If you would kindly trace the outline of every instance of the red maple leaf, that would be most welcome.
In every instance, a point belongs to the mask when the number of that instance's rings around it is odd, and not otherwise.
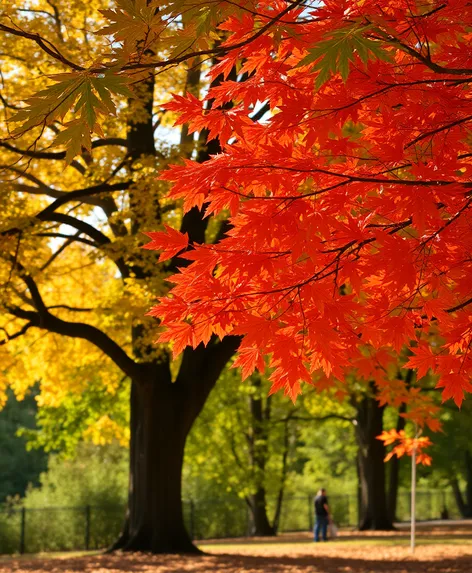
[[[170,259],[188,247],[188,233],[182,233],[165,224],[164,225],[166,232],[145,232],[144,234],[148,236],[152,241],[143,246],[143,248],[151,250],[160,250],[162,251],[159,257],[160,262]]]

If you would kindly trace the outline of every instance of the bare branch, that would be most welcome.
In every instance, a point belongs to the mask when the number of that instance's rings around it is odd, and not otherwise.
[[[14,153],[27,157],[36,159],[55,160],[64,160],[66,156],[66,151],[60,151],[54,152],[42,150],[24,149],[20,149],[4,140],[0,142],[0,146]],[[128,147],[126,139],[120,138],[104,138],[93,141],[91,145],[92,149],[108,146],[118,146],[126,148]],[[81,164],[76,162],[83,175],[85,173],[85,169]],[[78,167],[74,164],[76,168]]]
[[[34,233],[34,236],[44,237],[59,238],[69,239],[73,238],[74,242],[80,242],[85,244],[97,248],[101,248],[95,242],[85,238],[78,236],[78,234],[74,235],[69,235],[61,233],[49,232],[41,232],[37,233]]]
[[[19,275],[29,290],[36,311],[31,311],[15,306],[6,305],[6,310],[14,316],[28,321],[29,326],[22,329],[23,330],[33,326],[55,333],[75,338],[81,338],[89,341],[111,358],[118,367],[128,376],[135,379],[139,374],[139,365],[133,361],[120,346],[101,330],[89,324],[64,321],[50,313],[43,300],[38,287],[34,279],[18,261],[14,261],[15,266],[18,270]]]
[[[92,312],[96,310],[95,308],[86,308],[72,307],[67,305],[61,304],[57,305],[53,305],[48,307],[47,306],[48,310],[55,309],[64,309],[73,312]]]
[[[0,329],[5,333],[6,337],[2,340],[0,340],[0,346],[7,344],[8,342],[17,338],[25,334],[33,325],[31,322],[28,322],[17,332],[11,335],[9,335],[7,331],[3,328]]]
[[[82,71],[86,68],[76,64],[64,56],[55,45],[38,34],[25,31],[16,26],[17,27],[11,27],[0,23],[0,31],[13,35],[34,41],[42,50],[55,59],[68,67],[78,71]]]
[[[43,271],[54,262],[54,261],[67,247],[73,243],[75,238],[77,238],[80,234],[80,232],[78,233],[72,237],[66,240],[50,258],[41,266],[40,270]]]
[[[99,184],[91,187],[64,193],[46,208],[38,214],[38,217],[42,216],[46,216],[56,211],[61,206],[70,201],[82,200],[93,195],[106,192],[110,192],[126,190],[130,187],[131,182],[120,182],[122,183],[110,184]]]
[[[31,311],[17,307],[10,306],[5,309],[12,315],[24,320],[28,320],[29,327],[36,327],[51,332],[73,338],[78,338],[86,340],[98,348],[105,354],[128,376],[133,379],[139,378],[140,372],[140,365],[135,362],[117,343],[101,330],[91,325],[85,323],[65,321],[51,314],[45,306],[42,312]]]

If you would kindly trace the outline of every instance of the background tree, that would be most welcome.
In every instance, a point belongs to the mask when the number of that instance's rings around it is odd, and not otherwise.
[[[451,486],[457,506],[462,517],[469,519],[472,515],[472,446],[470,438],[471,405],[466,401],[460,411],[450,407],[445,408],[442,414],[443,432],[439,435],[434,437],[435,444],[431,451],[434,462],[433,468],[431,472],[434,483],[444,487]]]
[[[261,536],[276,535],[289,478],[298,458],[296,451],[300,423],[297,419],[301,404],[295,406],[279,396],[267,396],[268,385],[266,380],[256,375],[242,384],[238,370],[226,370],[198,420],[191,434],[186,452],[189,462],[187,479],[190,483],[198,477],[213,484],[209,498],[226,498],[232,494],[245,501],[251,518],[251,529],[248,533]],[[190,494],[197,500],[203,498],[198,485]],[[206,456],[202,452],[212,452],[212,456]]]
[[[2,478],[0,482],[0,504],[10,496],[23,496],[28,485],[38,483],[40,473],[46,469],[47,457],[43,449],[30,451],[27,447],[27,440],[25,436],[18,435],[18,431],[27,428],[33,431],[36,426],[37,405],[34,398],[36,393],[33,388],[27,394],[22,401],[18,401],[11,390],[7,394],[7,402],[0,414],[0,474]]]
[[[107,88],[100,84],[102,77],[81,74],[79,64],[72,64],[72,78],[56,75],[51,89],[51,76],[69,70],[73,59],[88,65],[107,57],[108,40],[93,33],[106,22],[97,9],[107,8],[107,3],[73,2],[66,6],[44,1],[31,9],[12,1],[2,12],[1,97],[3,112],[1,151],[1,263],[0,270],[3,337],[1,343],[3,385],[10,385],[19,393],[40,379],[40,406],[55,407],[83,393],[90,384],[102,385],[98,393],[117,397],[125,382],[131,386],[129,506],[124,530],[115,547],[133,550],[195,551],[184,526],[181,505],[181,473],[185,440],[210,391],[236,345],[233,338],[218,344],[215,338],[173,364],[167,349],[154,345],[153,319],[144,316],[154,295],[167,289],[165,279],[177,261],[158,266],[154,253],[139,249],[145,240],[142,233],[163,223],[176,226],[199,241],[212,240],[218,232],[218,221],[211,225],[196,208],[184,216],[179,205],[164,198],[166,184],[156,179],[156,174],[169,159],[192,155],[200,162],[219,150],[217,140],[207,144],[207,132],[203,129],[196,139],[183,128],[180,140],[167,128],[170,114],[160,106],[169,91],[181,92],[186,87],[198,94],[200,68],[174,69],[155,78],[151,72],[135,75],[129,84],[117,74],[107,75]],[[138,25],[126,38],[132,42],[125,47],[138,57],[152,54],[151,47],[140,39],[147,31]],[[122,432],[118,421],[105,415],[97,432]],[[152,8],[138,3],[129,16],[142,24],[142,12]],[[13,134],[10,120],[28,116],[26,126]],[[67,111],[74,103],[82,118],[77,123]],[[44,89],[39,99],[27,100],[39,89]],[[92,127],[98,135],[92,142],[87,134]],[[33,113],[21,101],[33,103]],[[146,13],[152,19],[156,6]],[[116,108],[116,118],[106,117]]]

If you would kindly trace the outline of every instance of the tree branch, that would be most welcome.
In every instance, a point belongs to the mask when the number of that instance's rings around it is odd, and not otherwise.
[[[0,340],[0,346],[7,344],[8,342],[21,336],[25,334],[33,325],[31,322],[28,322],[17,332],[12,335],[9,335],[7,331],[3,328],[0,329],[5,333],[6,338],[2,340]]]
[[[35,33],[30,33],[20,29],[19,27],[13,28],[0,23],[0,31],[13,35],[34,41],[41,49],[56,60],[77,71],[82,71],[86,68],[76,64],[61,54],[58,48],[48,40]]]
[[[64,309],[73,312],[92,312],[96,310],[95,308],[86,308],[72,307],[67,305],[61,304],[57,305],[53,305],[46,308],[49,310],[54,309]]]
[[[470,304],[472,304],[472,298],[470,298],[454,307],[447,309],[446,310],[447,313],[451,313],[464,308]]]
[[[0,142],[0,146],[8,150],[21,155],[37,159],[58,160],[63,160],[66,156],[66,151],[60,151],[54,152],[42,150],[32,150],[28,149],[24,150],[16,147],[4,140]],[[127,148],[128,146],[126,139],[122,138],[110,138],[112,137],[94,140],[91,145],[92,149],[108,146],[118,146]]]
[[[29,311],[18,307],[7,307],[7,311],[14,316],[21,319],[28,320],[30,326],[40,328],[54,333],[73,338],[78,338],[86,340],[98,348],[105,354],[128,376],[135,379],[139,377],[140,369],[138,364],[132,360],[122,348],[104,332],[93,326],[85,323],[65,321],[53,315],[46,309],[41,313],[33,311]]]
[[[131,186],[132,182],[128,181],[112,184],[101,183],[90,187],[67,192],[62,192],[61,196],[59,197],[51,204],[38,214],[38,216],[46,216],[53,213],[61,206],[70,201],[81,200],[85,198],[90,197],[96,194],[107,192],[122,191],[127,189]]]
[[[78,236],[78,234],[74,235],[69,235],[61,233],[47,232],[41,232],[33,234],[34,236],[45,237],[57,238],[72,239],[76,242],[80,242],[87,245],[91,246],[95,248],[100,248],[100,245],[98,245],[93,241]]]
[[[335,419],[344,421],[348,421],[354,424],[355,418],[353,417],[346,416],[339,414],[330,414],[323,416],[300,416],[290,415],[286,417],[275,420],[271,423],[284,423],[290,420],[303,421],[312,421],[323,422],[331,419]]]
[[[18,154],[22,156],[27,157],[34,159],[38,159],[61,160],[65,158],[66,152],[64,151],[58,152],[54,152],[38,151],[30,149],[20,149],[10,144],[5,141],[0,141],[0,146],[14,153]],[[70,163],[70,166],[74,168],[82,175],[84,175],[86,171],[85,167],[75,160]]]
[[[462,118],[448,124],[446,124],[433,130],[426,132],[418,136],[408,143],[405,147],[405,149],[409,148],[416,143],[430,136],[434,136],[436,134],[461,124],[472,120],[472,115]]]
[[[40,270],[43,271],[54,262],[55,259],[70,245],[74,242],[75,238],[76,238],[80,235],[80,231],[77,234],[73,236],[66,240],[48,260],[41,266]]]
[[[261,36],[276,23],[282,19],[286,14],[298,7],[303,5],[305,0],[295,0],[284,9],[271,19],[265,25],[261,27],[250,37],[235,44],[226,46],[220,46],[210,49],[192,52],[162,61],[145,63],[134,63],[123,66],[121,70],[148,69],[162,68],[175,65],[194,58],[198,58],[202,56],[221,56],[234,50],[237,50],[249,44]],[[103,69],[98,68],[90,70],[91,72],[100,73]]]

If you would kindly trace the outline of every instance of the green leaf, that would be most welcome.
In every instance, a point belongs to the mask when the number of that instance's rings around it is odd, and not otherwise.
[[[68,113],[73,115],[73,119],[67,123],[68,127],[57,136],[54,145],[64,145],[66,149],[66,162],[70,163],[75,155],[80,154],[83,147],[90,150],[91,142],[91,132],[102,134],[99,123],[100,116],[116,114],[116,108],[111,95],[130,97],[134,96],[127,85],[127,79],[113,72],[107,71],[106,73],[95,75],[88,72],[75,72],[60,74],[51,77],[56,83],[39,91],[25,102],[27,106],[12,117],[9,121],[22,124],[12,132],[13,136],[21,135],[35,127],[51,125],[55,121],[64,119]]]
[[[369,60],[378,59],[390,61],[390,54],[383,49],[380,41],[372,40],[364,35],[372,29],[371,25],[360,25],[356,23],[349,26],[341,28],[329,34],[329,38],[323,40],[308,50],[308,54],[300,61],[297,67],[314,64],[314,69],[319,71],[315,85],[318,89],[331,78],[332,74],[339,73],[345,83],[349,75],[351,64],[355,62],[357,55],[365,66]]]
[[[74,157],[81,154],[83,148],[84,148],[91,152],[91,139],[90,130],[87,124],[80,118],[68,123],[66,128],[59,133],[53,143],[53,146],[65,145],[66,149],[66,156],[65,160],[67,165],[70,164]]]

